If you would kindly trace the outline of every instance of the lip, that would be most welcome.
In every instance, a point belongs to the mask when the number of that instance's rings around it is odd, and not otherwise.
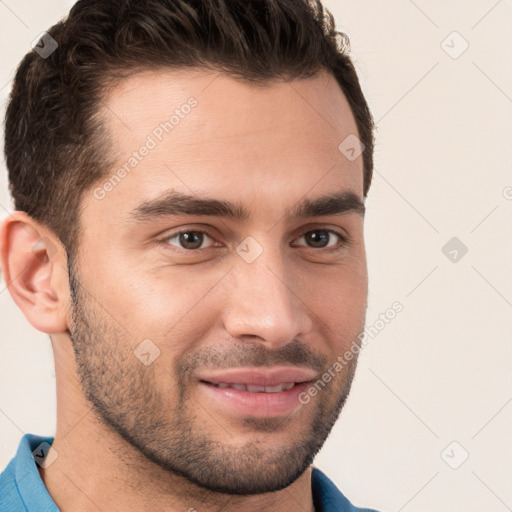
[[[289,415],[303,406],[299,399],[299,395],[306,390],[317,374],[313,370],[287,367],[269,368],[237,368],[205,373],[198,376],[200,388],[207,398],[207,403],[211,406],[230,416],[261,418],[279,417],[285,415]],[[295,382],[295,386],[290,389],[276,392],[252,392],[231,388],[220,388],[215,385],[220,383],[253,385],[254,386],[273,386],[288,382]]]
[[[225,383],[232,384],[242,384],[258,386],[274,386],[281,383],[292,382],[298,383],[309,382],[315,378],[316,372],[310,369],[295,368],[289,367],[259,368],[235,368],[223,370],[205,372],[199,375],[197,379],[213,384]]]

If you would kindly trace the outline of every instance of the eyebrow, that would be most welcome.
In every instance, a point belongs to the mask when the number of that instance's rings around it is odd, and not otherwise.
[[[138,222],[148,222],[162,217],[183,215],[206,216],[213,216],[227,218],[237,221],[246,221],[250,219],[252,213],[241,203],[211,198],[203,198],[174,191],[168,191],[160,196],[142,203],[131,211],[130,218]],[[365,206],[357,194],[349,190],[343,190],[322,195],[315,198],[302,198],[285,216],[289,219],[317,217],[331,215],[340,215],[350,213],[355,213],[361,216],[365,215]]]

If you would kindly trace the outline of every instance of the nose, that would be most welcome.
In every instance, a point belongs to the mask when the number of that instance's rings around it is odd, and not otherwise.
[[[300,282],[294,279],[292,269],[286,267],[281,252],[277,248],[275,251],[265,250],[253,263],[247,263],[241,257],[229,274],[227,295],[228,301],[223,310],[224,327],[234,339],[256,339],[271,349],[288,344],[296,338],[305,336],[313,327],[311,312],[302,296]]]

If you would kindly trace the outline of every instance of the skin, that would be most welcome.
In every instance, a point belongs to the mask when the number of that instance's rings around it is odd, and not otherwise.
[[[323,74],[289,83],[277,82],[258,88],[204,70],[160,71],[138,73],[115,87],[105,100],[104,116],[118,160],[107,178],[141,146],[155,127],[193,96],[199,103],[137,166],[100,201],[90,189],[82,198],[82,236],[78,256],[70,263],[56,235],[19,210],[5,220],[1,229],[2,271],[12,297],[34,328],[51,335],[57,379],[57,428],[53,448],[59,456],[47,469],[37,468],[50,494],[61,511],[121,510],[126,511],[217,511],[297,510],[297,502],[307,511],[314,510],[311,491],[311,459],[326,439],[349,392],[356,366],[357,356],[306,405],[299,405],[288,415],[262,419],[236,414],[210,399],[198,383],[196,373],[207,368],[286,365],[314,369],[320,377],[351,344],[364,327],[368,284],[362,215],[355,212],[311,218],[286,219],[285,213],[304,197],[312,197],[339,190],[350,190],[363,201],[362,157],[350,161],[337,149],[341,141],[358,131],[347,102],[333,76]],[[167,216],[136,224],[129,213],[142,202],[170,189],[203,197],[240,202],[253,213],[248,221],[199,216]],[[336,253],[311,244],[304,235],[315,230],[334,229],[351,237]],[[184,249],[175,233],[209,228],[200,249]],[[134,349],[147,338],[160,349],[160,355],[147,366],[134,356]],[[248,264],[235,250],[250,235],[264,250],[256,260]],[[328,244],[336,246],[340,240],[331,233]]]

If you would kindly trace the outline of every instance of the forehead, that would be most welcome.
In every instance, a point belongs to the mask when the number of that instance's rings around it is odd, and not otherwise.
[[[88,194],[84,200],[104,212],[109,209],[126,217],[138,204],[156,197],[167,190],[252,203],[261,199],[261,211],[269,215],[305,196],[326,194],[341,189],[350,190],[361,198],[363,185],[362,157],[350,161],[338,148],[345,138],[357,136],[357,128],[348,103],[334,77],[323,72],[315,77],[287,82],[274,81],[261,86],[248,85],[216,71],[186,70],[145,71],[126,79],[113,89],[105,99],[102,109],[107,129],[112,137],[116,164],[97,185],[107,184],[105,198],[100,202]]]
[[[173,153],[179,156],[191,153],[197,154],[198,145],[203,150],[244,157],[249,145],[263,157],[277,148],[289,156],[294,150],[302,156],[312,149],[317,153],[326,149],[330,156],[338,156],[338,145],[346,135],[358,132],[348,103],[334,77],[324,72],[312,78],[287,82],[273,81],[260,86],[250,85],[221,74],[194,69],[185,70],[141,72],[122,82],[113,89],[104,103],[107,127],[114,138],[120,153],[133,151],[142,142],[160,128],[165,129],[161,139],[155,135],[159,146],[173,146]],[[186,104],[193,98],[197,105],[189,110]],[[171,122],[171,130],[165,130]]]

